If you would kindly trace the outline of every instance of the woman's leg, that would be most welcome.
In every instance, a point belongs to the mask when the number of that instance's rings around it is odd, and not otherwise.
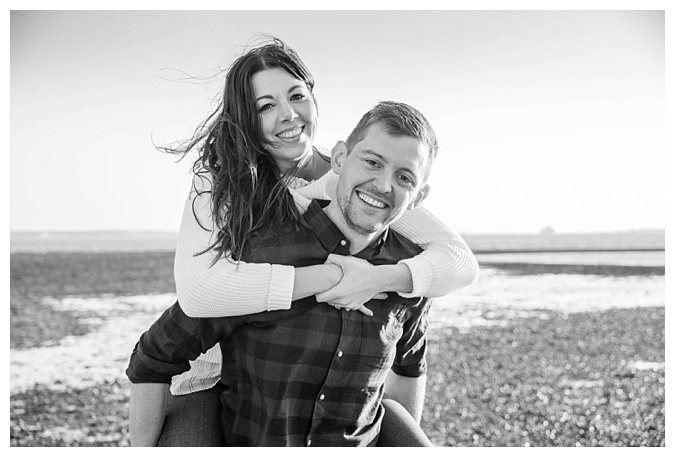
[[[429,447],[433,446],[417,422],[401,404],[391,399],[383,399],[382,403],[385,410],[378,442],[377,447]]]
[[[223,430],[221,424],[221,405],[220,394],[225,386],[219,382],[212,389],[179,396],[170,396],[167,406],[167,412],[164,424],[158,443],[159,447],[219,447],[224,446]]]

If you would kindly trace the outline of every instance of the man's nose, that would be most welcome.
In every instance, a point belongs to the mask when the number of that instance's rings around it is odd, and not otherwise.
[[[376,190],[380,193],[385,194],[390,192],[392,188],[391,178],[389,174],[384,172],[380,172],[382,173],[378,173],[374,180],[374,186]]]

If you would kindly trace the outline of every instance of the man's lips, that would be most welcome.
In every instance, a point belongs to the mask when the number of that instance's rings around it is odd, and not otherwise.
[[[358,191],[356,191],[356,194],[359,199],[370,206],[379,209],[383,209],[387,207],[392,206],[388,202],[378,198],[374,197],[371,195]]]

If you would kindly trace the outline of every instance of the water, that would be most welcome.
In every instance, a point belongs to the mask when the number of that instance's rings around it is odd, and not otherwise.
[[[463,238],[475,253],[480,254],[491,252],[554,249],[561,250],[573,250],[600,249],[604,250],[621,249],[641,250],[646,249],[665,249],[665,230],[644,230],[606,233],[539,235],[541,234],[482,235],[462,234]],[[10,233],[10,252],[43,252],[66,251],[94,252],[175,250],[177,232],[125,231],[59,232],[25,232],[15,231]]]
[[[548,319],[552,312],[567,314],[573,313],[605,311],[613,309],[651,307],[665,307],[665,276],[644,276],[640,275],[628,276],[606,276],[573,274],[512,275],[498,269],[483,267],[477,283],[452,295],[434,300],[430,316],[430,328],[456,327],[465,329],[478,325],[484,326],[505,325],[514,319],[531,318]]]
[[[506,270],[483,266],[477,283],[448,297],[435,299],[430,314],[430,339],[438,337],[440,329],[452,328],[467,333],[475,326],[504,326],[518,319],[549,319],[552,312],[565,314],[625,308],[665,306],[665,276],[569,274],[512,275]],[[43,347],[10,351],[10,393],[23,391],[39,383],[48,383],[55,388],[90,387],[105,380],[126,381],[124,370],[131,350],[138,337],[175,299],[174,294],[127,297],[66,297],[56,300],[45,298],[52,307],[84,313],[95,324],[91,333],[81,336],[70,336],[58,342],[48,342]],[[466,237],[480,262],[528,262],[534,264],[559,263],[619,265],[665,265],[665,252],[590,252],[481,254],[480,251],[526,249],[567,248],[652,248],[665,245],[665,233],[659,234],[620,234],[615,236],[577,235],[569,237],[508,235],[504,236]],[[174,250],[176,233],[156,233],[92,232],[94,233],[11,234],[11,252],[85,251],[90,252],[123,251]]]
[[[532,263],[550,265],[606,265],[629,266],[665,266],[665,251],[626,251],[614,252],[607,251],[603,252],[577,252],[521,253],[487,254],[475,254],[480,264],[487,263]]]
[[[90,232],[10,232],[10,253],[21,252],[41,253],[54,252],[92,252],[171,251],[175,250],[178,234],[174,232],[112,231],[94,231]]]
[[[565,314],[640,307],[665,307],[665,276],[627,276],[619,277],[588,275],[554,274],[512,276],[499,269],[482,268],[480,278],[476,284],[447,297],[435,299],[430,312],[430,340],[441,336],[438,330],[452,328],[462,332],[470,332],[473,326],[504,326],[518,319],[549,319],[553,312]],[[24,391],[40,383],[49,384],[53,389],[78,387],[89,388],[105,380],[127,382],[124,372],[130,353],[139,336],[176,299],[173,294],[131,296],[65,297],[57,300],[46,298],[45,303],[57,309],[84,313],[93,325],[93,331],[83,336],[69,336],[58,342],[46,342],[42,347],[10,351],[10,393]]]

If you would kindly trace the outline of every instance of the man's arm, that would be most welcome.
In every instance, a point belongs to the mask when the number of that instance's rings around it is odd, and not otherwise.
[[[131,388],[129,425],[130,441],[131,446],[139,447],[142,446],[156,446],[164,423],[166,407],[166,403],[169,393],[169,385],[157,383],[144,383],[142,384],[132,384]]]
[[[195,359],[204,351],[204,347],[212,347],[219,339],[228,335],[232,327],[228,324],[235,319],[222,318],[214,320],[188,318],[177,302],[162,314],[140,338],[132,353],[126,373],[132,383],[129,416],[130,441],[132,446],[156,446],[164,423],[166,403],[169,394],[168,390],[172,377],[190,369],[189,361]],[[201,327],[205,330],[206,337],[202,334]]]
[[[415,377],[410,377],[402,376],[390,371],[385,381],[385,392],[384,397],[393,399],[405,407],[415,420],[420,423],[424,404],[426,381],[426,375]]]

